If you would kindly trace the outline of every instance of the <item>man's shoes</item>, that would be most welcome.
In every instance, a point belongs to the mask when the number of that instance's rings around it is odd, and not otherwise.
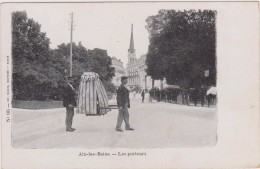
[[[126,128],[126,130],[132,130],[133,131],[135,129],[131,128]]]
[[[124,132],[123,131],[122,129],[116,129],[116,131],[120,132]]]
[[[71,128],[73,130],[77,130],[75,128]]]
[[[66,131],[69,132],[73,132],[75,131],[71,128],[67,128]]]

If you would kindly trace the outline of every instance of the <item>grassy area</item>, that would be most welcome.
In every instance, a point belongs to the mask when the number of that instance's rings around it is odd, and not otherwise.
[[[49,101],[25,101],[19,100],[15,100],[12,102],[12,106],[13,108],[28,109],[46,109],[59,108],[63,108],[63,102],[61,101],[47,100]],[[113,99],[112,98],[112,94],[110,97],[109,95],[109,100]]]
[[[28,109],[47,109],[58,108],[62,108],[63,106],[63,105],[62,101],[25,101],[15,100],[12,102],[12,106],[13,108]]]

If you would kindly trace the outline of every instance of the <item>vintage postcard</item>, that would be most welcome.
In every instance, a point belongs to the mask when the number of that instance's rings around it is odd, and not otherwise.
[[[41,169],[100,168],[104,169],[145,168],[149,169],[166,168],[258,168],[260,161],[259,67],[259,2],[166,2],[154,1],[150,2],[136,1],[129,2],[114,1],[71,2],[1,2],[1,42],[1,155],[2,169]]]

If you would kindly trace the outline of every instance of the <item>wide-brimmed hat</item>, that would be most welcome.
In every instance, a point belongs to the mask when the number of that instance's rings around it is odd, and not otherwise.
[[[128,79],[128,77],[127,76],[123,76],[122,75],[121,80]]]

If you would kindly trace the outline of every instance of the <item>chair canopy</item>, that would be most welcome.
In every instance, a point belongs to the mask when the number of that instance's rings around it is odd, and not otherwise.
[[[103,115],[110,111],[108,103],[108,97],[105,89],[102,83],[99,78],[99,74],[92,72],[84,72],[81,78],[79,86],[78,99],[77,109],[77,113],[89,115]],[[100,107],[104,108],[105,106],[105,109],[99,109]]]

